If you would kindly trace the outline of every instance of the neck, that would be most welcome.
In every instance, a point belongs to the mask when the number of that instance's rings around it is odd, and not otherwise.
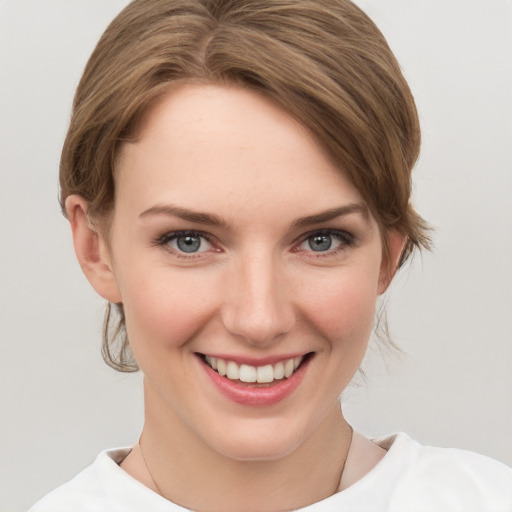
[[[141,439],[142,453],[138,445],[133,451],[132,459],[124,468],[134,476],[172,502],[194,510],[227,512],[243,510],[247,511],[288,510],[302,507],[328,497],[337,491],[351,439],[351,429],[343,417],[340,406],[336,404],[309,438],[289,454],[274,460],[237,460],[214,451],[188,429],[179,418],[169,417],[168,407],[162,407],[152,394],[153,390],[146,385],[146,419]]]

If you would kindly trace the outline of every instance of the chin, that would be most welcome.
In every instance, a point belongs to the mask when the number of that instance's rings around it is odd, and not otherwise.
[[[274,442],[267,443],[261,442],[256,442],[252,441],[242,441],[236,444],[232,443],[223,447],[217,447],[221,454],[230,459],[240,462],[275,461],[283,459],[295,451],[299,443],[292,444],[282,443],[278,445]]]
[[[259,421],[251,419],[252,425],[241,426],[237,429],[225,428],[216,439],[209,438],[209,444],[215,451],[228,458],[239,462],[260,461],[276,461],[285,458],[297,450],[308,438],[303,429],[295,428],[285,428],[281,425],[264,425]],[[231,434],[226,438],[226,432]]]

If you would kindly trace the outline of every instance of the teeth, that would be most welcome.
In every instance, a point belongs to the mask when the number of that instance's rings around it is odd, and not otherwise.
[[[240,369],[238,365],[234,362],[232,361],[228,361],[227,364],[227,372],[226,376],[231,380],[239,380],[240,376]]]
[[[218,373],[222,376],[226,376],[227,372],[226,366],[226,362],[225,360],[214,358],[217,359],[217,369]],[[213,369],[213,364],[212,367]]]
[[[274,378],[277,379],[283,379],[284,377],[285,372],[284,371],[284,365],[282,362],[278,362],[274,367]]]
[[[240,367],[239,375],[239,379],[243,382],[249,383],[253,383],[257,381],[257,370],[255,367],[243,364]]]
[[[279,362],[274,365],[269,364],[257,367],[245,364],[239,365],[234,362],[210,356],[204,356],[208,365],[215,370],[222,376],[226,376],[229,380],[239,380],[246,383],[271,383],[275,380],[279,380],[290,377],[302,362],[304,358],[300,356],[294,358]]]
[[[287,360],[284,365],[284,376],[287,378],[291,376],[294,370],[294,360],[292,359],[288,360]]]
[[[257,367],[257,382],[260,383],[270,383],[274,381],[275,375],[274,369],[272,365],[264,365],[266,366]]]

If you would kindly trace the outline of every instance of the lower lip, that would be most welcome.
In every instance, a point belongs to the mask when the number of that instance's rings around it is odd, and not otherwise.
[[[300,384],[312,357],[308,357],[292,375],[288,378],[266,387],[246,386],[238,381],[234,381],[222,376],[214,370],[201,359],[201,363],[207,375],[222,394],[231,400],[237,403],[249,406],[268,406],[276,404],[280,402],[292,394]]]

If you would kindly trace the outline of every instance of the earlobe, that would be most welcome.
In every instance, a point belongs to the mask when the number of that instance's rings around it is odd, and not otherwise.
[[[378,291],[379,295],[384,293],[389,286],[398,268],[398,266],[406,241],[405,237],[397,231],[391,231],[387,236],[388,249],[387,254],[384,254],[381,266]]]
[[[102,235],[94,225],[92,225],[87,215],[88,205],[83,197],[76,195],[66,197],[65,205],[68,219],[71,227],[75,252],[79,263],[86,277],[98,294],[112,303],[118,303],[122,302],[113,268],[109,249]]]

